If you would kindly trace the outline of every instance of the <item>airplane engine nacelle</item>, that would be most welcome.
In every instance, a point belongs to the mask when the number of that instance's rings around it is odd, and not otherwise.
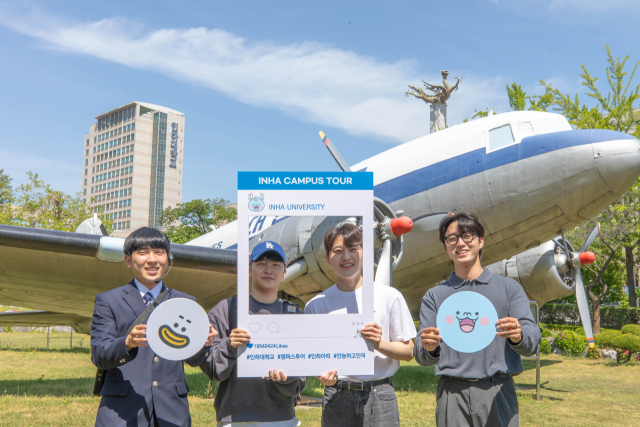
[[[510,258],[493,264],[488,267],[493,273],[514,279],[522,285],[530,299],[542,304],[546,302],[573,294],[575,290],[568,274],[567,261],[563,252],[558,251],[553,241],[549,241],[541,245]],[[572,246],[568,244],[569,248],[573,251]]]

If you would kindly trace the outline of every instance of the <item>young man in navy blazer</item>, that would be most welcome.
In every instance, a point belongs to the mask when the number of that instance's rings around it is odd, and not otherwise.
[[[104,384],[100,393],[101,397],[95,425],[100,427],[135,426],[165,427],[190,426],[191,421],[187,396],[188,391],[182,361],[171,361],[160,358],[148,346],[146,336],[146,320],[134,328],[128,336],[123,335],[150,303],[154,301],[165,288],[162,279],[169,263],[169,241],[160,230],[144,227],[130,234],[124,242],[125,263],[133,270],[134,279],[129,283],[96,296],[91,331],[91,355],[93,363],[100,369],[107,370]],[[210,325],[210,333],[206,344],[197,354],[186,360],[189,365],[198,366],[204,360],[217,332]],[[172,289],[163,299],[180,298],[196,299],[191,296]]]

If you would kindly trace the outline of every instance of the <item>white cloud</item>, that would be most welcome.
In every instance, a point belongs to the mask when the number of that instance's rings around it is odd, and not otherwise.
[[[626,7],[627,7],[630,12],[634,12],[637,8],[637,0],[551,0],[549,4],[551,9],[566,9],[573,12],[578,11],[611,11]]]
[[[312,41],[283,45],[267,41],[251,41],[223,30],[200,28],[147,31],[140,25],[123,18],[104,19],[96,22],[80,23],[33,11],[29,13],[1,13],[0,24],[42,41],[46,47],[78,54],[89,55],[134,68],[156,72],[222,92],[231,98],[247,104],[284,111],[298,118],[325,126],[337,127],[356,135],[368,135],[403,142],[428,133],[429,109],[422,101],[404,96],[408,83],[419,85],[421,77],[432,84],[441,81],[440,74],[426,75],[418,72],[412,60],[402,60],[391,63]],[[470,76],[464,80],[449,102],[449,123],[454,124],[473,114],[475,108],[496,107],[496,111],[506,110],[505,81],[500,77],[484,78],[480,76]]]

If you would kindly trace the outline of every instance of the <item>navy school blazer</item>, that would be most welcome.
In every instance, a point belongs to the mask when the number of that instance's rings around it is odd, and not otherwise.
[[[153,413],[159,427],[192,426],[187,396],[188,390],[182,361],[171,361],[160,358],[148,347],[137,347],[127,353],[125,332],[146,308],[139,291],[133,280],[128,284],[97,295],[95,301],[94,311],[91,326],[91,359],[96,367],[107,370],[96,420],[96,427],[114,427],[149,426]],[[192,366],[199,366],[208,355],[209,347],[204,347],[196,354],[185,361]],[[196,299],[190,295],[171,289],[162,301],[174,298]]]

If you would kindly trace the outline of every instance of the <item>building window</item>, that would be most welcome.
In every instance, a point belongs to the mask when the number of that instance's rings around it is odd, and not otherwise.
[[[131,140],[133,141],[135,138],[135,134],[131,134]]]
[[[85,159],[85,165],[88,165],[88,159]]]
[[[129,181],[128,184],[132,184],[132,177],[129,177],[128,180]]]
[[[131,128],[133,130],[135,130],[135,123],[136,122],[132,123]]]
[[[85,175],[88,175],[88,169],[85,169]]]
[[[88,138],[86,141],[86,145],[88,146],[90,142],[90,141]]]

